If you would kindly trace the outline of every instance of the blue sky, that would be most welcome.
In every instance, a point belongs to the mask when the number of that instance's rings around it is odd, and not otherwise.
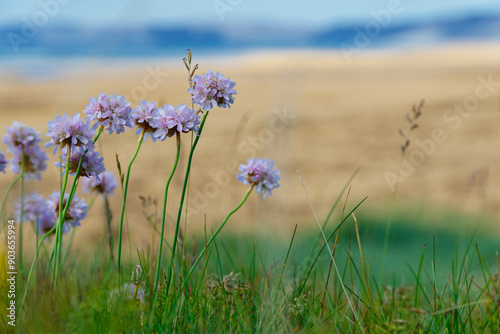
[[[0,25],[21,23],[23,18],[29,19],[41,11],[44,4],[54,12],[51,22],[70,22],[92,26],[109,26],[159,24],[168,26],[191,25],[204,25],[228,27],[245,24],[283,26],[304,29],[318,29],[351,22],[360,22],[371,19],[371,12],[386,9],[390,1],[398,1],[403,9],[400,14],[394,16],[394,22],[417,20],[431,20],[437,17],[452,17],[474,12],[493,12],[500,13],[500,1],[496,0],[344,0],[318,0],[314,1],[294,0],[197,0],[193,1],[171,0],[108,0],[1,0],[0,5]],[[55,3],[59,8],[53,9]]]

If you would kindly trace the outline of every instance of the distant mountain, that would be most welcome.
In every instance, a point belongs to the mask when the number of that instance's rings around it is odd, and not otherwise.
[[[380,47],[404,45],[421,45],[438,44],[463,40],[500,40],[500,16],[484,14],[479,14],[462,18],[427,22],[418,22],[395,25],[388,24],[385,26],[383,20],[374,18],[362,24],[350,26],[334,27],[328,30],[315,34],[311,39],[311,43],[314,47],[333,48],[341,47],[344,43],[356,47],[356,44],[369,44],[365,47]]]
[[[0,56],[30,55],[37,56],[93,56],[134,57],[164,55],[172,52],[183,51],[188,48],[210,53],[215,53],[260,48],[328,48],[339,49],[345,47],[360,47],[367,48],[410,46],[424,46],[464,40],[500,40],[500,16],[485,14],[479,14],[461,18],[427,22],[418,22],[402,24],[388,24],[375,18],[358,24],[337,26],[321,31],[302,31],[290,28],[247,26],[229,31],[215,27],[185,27],[181,28],[149,27],[136,28],[130,27],[111,27],[105,30],[73,26],[69,24],[52,26],[49,22],[45,27],[37,27],[33,22],[25,21],[21,24],[0,27]]]

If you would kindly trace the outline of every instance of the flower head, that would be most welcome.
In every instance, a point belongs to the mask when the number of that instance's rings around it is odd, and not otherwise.
[[[22,123],[14,121],[12,127],[7,127],[7,133],[3,137],[3,143],[8,146],[7,151],[13,152],[30,148],[30,147],[34,146],[41,141],[40,134],[33,128],[22,124]]]
[[[55,146],[54,153],[55,154],[59,146],[62,148],[69,146],[77,146],[89,149],[93,149],[93,138],[94,132],[90,127],[90,121],[87,119],[81,119],[79,113],[77,113],[71,118],[65,113],[63,116],[57,115],[55,120],[50,121],[48,124],[49,130],[46,135],[52,139],[49,142],[45,143],[45,147]]]
[[[100,181],[96,176],[86,177],[82,179],[82,190],[84,193],[93,192],[100,194],[106,195],[113,194],[114,190],[118,185],[115,178],[113,173],[108,171],[103,173],[99,175]]]
[[[0,151],[0,172],[1,172],[5,173],[5,169],[8,163],[8,161],[4,158],[6,158],[4,153]]]
[[[48,204],[47,210],[46,214],[45,211],[42,215],[38,216],[36,227],[37,233],[43,235],[50,231],[56,225],[57,221],[57,213],[53,209],[53,205],[50,200],[46,200]],[[62,233],[66,233],[70,231],[70,227],[67,224],[63,224],[62,229]],[[51,233],[55,235],[55,230]],[[49,210],[52,209],[52,211]]]
[[[46,169],[47,163],[48,158],[45,152],[41,150],[37,145],[27,147],[22,150],[14,150],[14,157],[11,161],[10,169],[15,173],[20,174],[22,171],[23,157],[24,159],[24,171],[25,179],[29,180],[33,178],[40,179],[41,177],[40,172]]]
[[[149,134],[154,142],[156,141],[156,137],[152,136],[152,135],[156,130],[155,123],[158,116],[158,109],[155,102],[141,101],[139,106],[136,107],[136,109],[132,110],[131,115],[132,120],[138,128],[136,135],[143,131],[145,132],[145,139]]]
[[[105,171],[105,167],[103,161],[104,160],[100,155],[98,151],[88,151],[83,158],[83,159],[79,174],[78,176],[85,176],[89,177],[92,176],[99,177],[99,175]],[[83,148],[76,148],[71,150],[71,153],[69,165],[69,173],[73,176],[76,172],[81,158],[85,151]],[[66,168],[67,156],[67,150],[65,147],[63,150],[63,154],[61,157],[61,162],[56,162],[56,167]]]
[[[237,179],[241,182],[255,186],[256,191],[259,195],[262,191],[265,199],[267,192],[271,197],[272,193],[272,189],[279,187],[278,181],[281,178],[280,173],[281,172],[274,167],[274,162],[266,158],[262,160],[258,158],[254,159],[249,158],[247,164],[248,165],[241,164],[239,168],[241,173],[237,174]]]
[[[89,115],[90,119],[95,121],[94,129],[102,125],[111,135],[114,131],[118,134],[125,131],[125,127],[132,127],[131,118],[131,109],[130,104],[123,95],[117,96],[115,92],[113,95],[108,95],[101,93],[97,98],[91,97],[90,102],[86,107],[84,111],[85,114]]]
[[[57,215],[54,209],[54,205],[51,201],[36,193],[32,193],[25,196],[23,200],[23,220],[26,222],[36,222],[38,232],[44,234],[50,230],[55,224],[57,219]],[[21,200],[15,203],[15,215],[20,222],[21,210]]]
[[[189,88],[188,91],[192,96],[193,103],[199,105],[205,112],[215,107],[229,107],[234,101],[233,95],[237,94],[233,88],[236,83],[218,72],[214,74],[210,69],[207,73],[201,76],[196,75],[193,79],[193,88]]]
[[[165,138],[170,137],[177,133],[193,131],[196,133],[198,132],[198,124],[200,124],[200,116],[192,109],[187,107],[185,103],[180,106],[165,105],[164,108],[160,108],[158,114],[155,124],[157,130],[154,134],[155,137],[164,140]]]
[[[80,226],[80,221],[84,219],[87,215],[88,207],[83,199],[79,199],[75,194],[69,206],[68,211],[64,219],[64,225],[68,224],[71,228],[72,227]],[[58,213],[59,209],[60,193],[55,190],[49,198],[54,207],[55,212]],[[62,206],[64,208],[69,198],[69,194],[67,192],[64,196]]]

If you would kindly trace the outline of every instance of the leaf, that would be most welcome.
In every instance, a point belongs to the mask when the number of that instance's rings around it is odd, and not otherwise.
[[[119,175],[121,183],[122,190],[123,188],[124,180],[124,176],[122,172],[121,165],[118,154],[116,154],[116,162]]]

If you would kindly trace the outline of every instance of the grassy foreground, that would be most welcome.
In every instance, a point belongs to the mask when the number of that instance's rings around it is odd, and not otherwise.
[[[50,275],[41,266],[36,273],[37,283],[30,288],[24,310],[18,310],[17,327],[8,330],[20,333],[168,333],[173,332],[214,333],[229,332],[248,333],[302,332],[321,333],[378,332],[425,333],[496,333],[500,327],[500,281],[498,275],[498,244],[493,237],[417,228],[417,218],[395,218],[385,256],[383,246],[386,228],[375,218],[364,217],[360,214],[357,225],[350,217],[343,223],[335,247],[336,231],[332,228],[324,234],[331,237],[328,248],[334,253],[334,264],[324,241],[314,232],[296,230],[294,234],[277,240],[265,235],[232,235],[225,233],[214,243],[188,282],[173,281],[168,295],[163,294],[164,281],[160,282],[157,307],[152,314],[152,290],[155,268],[151,266],[150,254],[138,252],[139,261],[124,263],[124,274],[129,283],[126,289],[118,290],[116,265],[105,260],[105,243],[90,257],[80,256],[67,260],[63,275],[57,290],[50,287]],[[203,238],[181,242],[183,257],[175,265],[176,277],[184,277],[205,242]],[[24,291],[25,274],[18,277],[18,291]],[[3,316],[1,327],[6,328],[6,320]],[[6,307],[2,298],[2,310]]]

